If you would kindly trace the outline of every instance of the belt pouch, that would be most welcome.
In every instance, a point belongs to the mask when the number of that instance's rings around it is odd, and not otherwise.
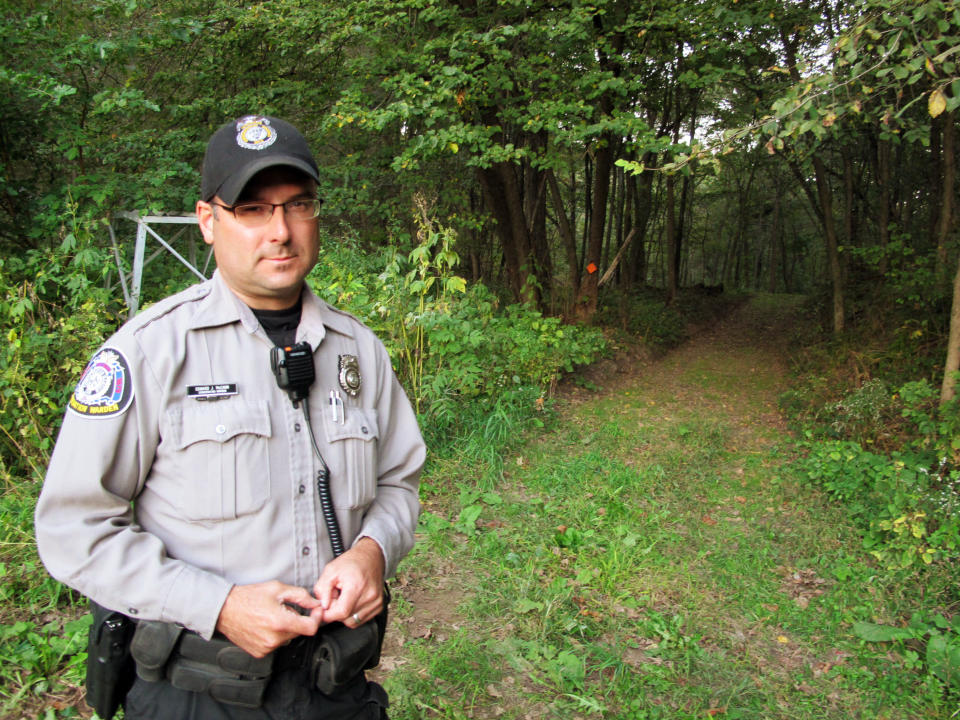
[[[170,665],[167,675],[172,686],[178,689],[198,693],[205,692],[219,702],[242,707],[253,708],[260,707],[270,677],[244,678],[232,675],[218,667],[180,657]]]
[[[219,667],[226,672],[238,675],[257,678],[271,676],[274,655],[270,654],[262,658],[255,658],[228,640],[222,637],[215,637],[208,641],[193,633],[184,633],[178,648],[178,655],[185,659]]]
[[[208,641],[189,631],[182,636],[173,659],[168,665],[166,676],[173,687],[193,692],[205,692],[219,702],[242,707],[252,708],[261,707],[263,697],[270,679],[274,658],[272,654],[261,658],[255,658],[225,638],[215,637]]]
[[[311,675],[315,680],[316,685],[324,694],[331,695],[348,683],[364,669],[370,667],[370,660],[377,654],[380,634],[376,622],[369,622],[355,629],[351,629],[339,623],[333,623],[325,628],[319,645],[313,657],[311,669]]]
[[[165,678],[165,666],[185,628],[175,624],[156,621],[142,621],[137,623],[137,627],[131,644],[131,653],[136,663],[137,675],[144,680],[151,682],[157,682]]]

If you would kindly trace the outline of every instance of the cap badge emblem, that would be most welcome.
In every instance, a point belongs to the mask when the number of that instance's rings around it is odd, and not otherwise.
[[[339,368],[339,383],[342,389],[351,397],[356,397],[360,391],[361,383],[361,378],[358,361],[355,355],[344,354],[339,356],[338,366]]]
[[[248,116],[239,120],[236,126],[238,131],[236,139],[239,146],[246,149],[255,150],[262,150],[272,145],[277,139],[276,129],[272,127],[269,119],[259,116]]]

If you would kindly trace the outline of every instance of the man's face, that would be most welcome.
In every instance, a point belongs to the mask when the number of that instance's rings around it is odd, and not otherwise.
[[[270,220],[265,226],[252,228],[241,225],[230,210],[221,207],[213,208],[212,203],[222,203],[216,196],[211,203],[199,201],[196,206],[200,229],[206,243],[212,245],[218,268],[226,284],[251,308],[281,310],[296,304],[305,277],[317,261],[319,246],[317,220],[293,220],[286,215],[282,207],[276,207]],[[291,168],[277,167],[258,173],[246,186],[237,204],[254,201],[284,203],[297,198],[311,198],[315,196],[315,183]]]

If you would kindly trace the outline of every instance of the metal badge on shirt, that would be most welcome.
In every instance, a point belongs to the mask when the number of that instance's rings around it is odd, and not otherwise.
[[[117,349],[106,347],[100,350],[87,365],[69,401],[68,407],[76,414],[86,417],[102,418],[114,416],[122,413],[130,406],[134,395],[134,389],[128,362],[122,353]]]
[[[359,393],[361,385],[361,376],[357,356],[348,354],[343,354],[339,356],[338,366],[339,368],[339,383],[341,387],[346,393],[352,397],[356,397]]]

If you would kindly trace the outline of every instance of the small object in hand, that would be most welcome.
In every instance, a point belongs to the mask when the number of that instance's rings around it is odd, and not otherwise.
[[[310,614],[310,610],[294,603],[287,601],[283,601],[283,606],[290,610],[299,614],[305,616]]]

